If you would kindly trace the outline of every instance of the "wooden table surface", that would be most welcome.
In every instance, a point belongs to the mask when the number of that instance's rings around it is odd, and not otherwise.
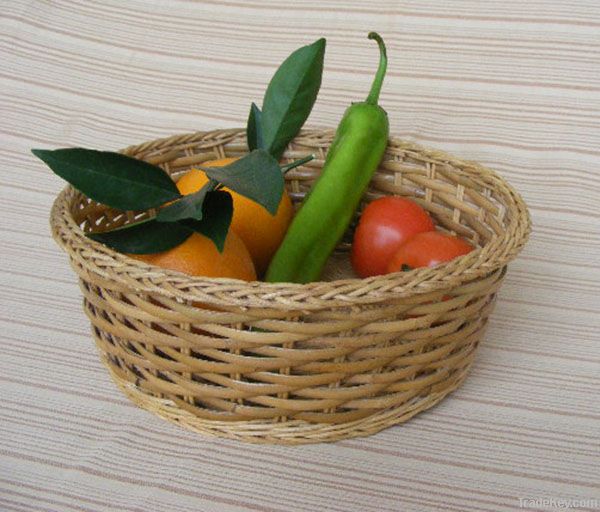
[[[600,507],[600,6],[595,0],[508,0],[501,2],[425,0],[343,0],[161,1],[15,0],[2,2],[0,13],[0,175],[2,259],[0,283],[0,511],[397,511],[557,509],[561,498],[585,511]],[[523,195],[531,208],[534,230],[528,246],[511,267],[478,357],[467,383],[439,405],[405,424],[368,438],[300,447],[256,446],[205,437],[184,431],[132,405],[114,386],[97,357],[74,274],[48,233],[49,208],[63,183],[29,153],[31,147],[80,146],[114,150],[138,142],[182,132],[244,125],[251,100],[259,102],[274,68],[294,49],[324,35],[328,42],[323,86],[308,126],[335,126],[349,102],[364,98],[377,62],[376,47],[364,37],[369,30],[378,30],[387,41],[391,64],[380,102],[389,112],[392,133],[486,164],[503,174]]]

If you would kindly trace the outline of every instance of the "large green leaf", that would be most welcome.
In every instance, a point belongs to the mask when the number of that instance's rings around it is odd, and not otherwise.
[[[219,182],[238,193],[247,197],[261,205],[271,214],[275,215],[283,193],[284,185],[284,177],[276,159],[264,150],[257,149],[226,166],[220,167],[211,167],[199,166],[209,177]]]
[[[184,242],[194,232],[189,228],[177,222],[159,222],[155,219],[151,219],[135,224],[127,225],[111,231],[99,233],[89,233],[87,236],[120,252],[134,254],[145,254],[166,251]]]
[[[68,148],[53,150],[32,150],[33,154],[42,160],[58,175],[88,197],[98,202],[120,210],[143,210],[159,206],[167,202],[181,197],[176,186],[169,176],[160,168],[146,162],[118,153],[79,148]]]
[[[270,82],[264,97],[262,108],[262,121],[264,148],[272,154],[276,160],[280,158],[287,145],[297,134],[309,115],[316,99],[321,83],[326,40],[322,38],[312,44],[300,48],[294,52],[283,62],[274,75]]]
[[[208,181],[201,189],[194,193],[186,195],[180,199],[160,209],[156,217],[158,221],[165,222],[171,222],[189,218],[199,220],[203,219],[203,203],[208,192],[213,189],[216,184],[214,181]]]
[[[262,129],[262,114],[257,105],[253,101],[250,111],[247,124],[247,141],[250,152],[255,149],[264,149],[263,146],[264,143]]]
[[[211,191],[206,194],[203,205],[203,213],[202,220],[190,219],[180,220],[180,224],[197,232],[211,239],[215,244],[219,252],[223,251],[227,234],[230,226],[233,214],[233,203],[231,195],[225,191]]]

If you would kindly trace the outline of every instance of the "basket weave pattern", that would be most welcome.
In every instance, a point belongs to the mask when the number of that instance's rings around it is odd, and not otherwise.
[[[508,264],[525,244],[530,228],[529,214],[520,196],[503,179],[483,167],[392,138],[364,202],[389,194],[410,196],[428,210],[439,227],[466,237],[479,248],[445,265],[365,279],[354,279],[348,268],[348,237],[341,243],[326,272],[325,280],[305,285],[199,278],[153,267],[116,252],[85,237],[84,231],[110,229],[149,213],[117,212],[95,203],[68,187],[58,196],[50,220],[55,239],[65,249],[78,276],[96,343],[114,380],[134,402],[170,420],[197,431],[256,442],[301,443],[328,441],[370,434],[405,420],[438,402],[465,379]],[[247,151],[243,130],[234,129],[177,136],[127,148],[124,153],[158,164],[175,178],[200,162],[227,156],[238,156]],[[286,174],[286,184],[297,204],[317,177],[334,134],[332,130],[304,130],[292,143],[283,157],[289,161],[313,152],[317,159]]]

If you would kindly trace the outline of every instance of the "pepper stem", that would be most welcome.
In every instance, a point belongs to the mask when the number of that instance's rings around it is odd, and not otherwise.
[[[376,105],[378,101],[380,93],[387,67],[387,56],[385,44],[383,40],[379,34],[375,32],[371,32],[367,35],[369,39],[374,39],[378,44],[380,52],[380,57],[379,66],[371,87],[369,94],[366,100],[366,103]]]

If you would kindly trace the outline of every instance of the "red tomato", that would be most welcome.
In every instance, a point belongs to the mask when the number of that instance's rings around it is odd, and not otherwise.
[[[459,256],[467,254],[475,248],[473,246],[461,238],[437,231],[417,234],[399,248],[390,260],[387,269],[388,273],[404,270],[408,267],[411,269],[422,267],[432,267],[442,263],[447,262]]]
[[[435,230],[435,226],[428,213],[413,200],[395,196],[387,196],[376,200],[367,205],[362,214],[354,236],[351,258],[354,270],[362,278],[386,273],[387,264],[398,248],[407,240],[418,233]]]

